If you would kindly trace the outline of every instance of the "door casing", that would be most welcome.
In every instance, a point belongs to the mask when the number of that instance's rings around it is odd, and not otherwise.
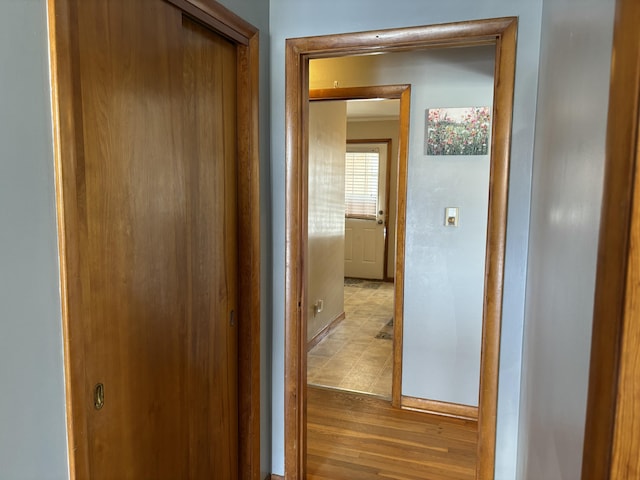
[[[640,390],[638,363],[638,339],[640,335],[639,278],[638,247],[640,239],[640,32],[637,27],[640,17],[640,4],[634,0],[617,0],[615,15],[606,143],[603,199],[599,237],[587,406],[581,478],[585,480],[623,480],[637,477],[640,467],[638,452],[640,408],[638,397]]]
[[[214,0],[159,0],[173,4],[190,17],[231,41],[237,48],[237,122],[238,176],[237,180],[238,204],[238,289],[244,296],[237,313],[238,331],[240,339],[238,356],[239,478],[260,479],[260,290],[258,97],[259,81],[258,30]],[[82,295],[83,281],[77,252],[81,227],[75,200],[78,194],[75,183],[76,172],[82,152],[81,127],[81,101],[75,95],[79,76],[77,45],[73,42],[77,22],[70,0],[48,0],[48,15],[51,65],[52,97],[59,251],[60,259],[68,442],[71,479],[89,478],[86,404],[92,401],[86,391],[84,340],[82,336]]]
[[[290,39],[286,42],[286,147],[285,326],[285,475],[288,480],[303,480],[306,476],[306,327],[305,271],[307,187],[309,59],[382,52],[405,51],[417,49],[491,45],[496,47],[494,85],[493,132],[491,147],[491,163],[487,247],[486,251],[481,363],[478,420],[477,480],[491,480],[494,474],[499,356],[504,265],[506,238],[506,222],[516,46],[517,17],[502,18],[398,29]],[[397,236],[397,251],[404,249],[404,238]],[[394,405],[399,392],[394,392]],[[403,280],[396,275],[396,283]],[[397,305],[402,303],[402,299],[396,299]],[[400,348],[394,355],[402,354]],[[402,186],[399,182],[399,196]]]

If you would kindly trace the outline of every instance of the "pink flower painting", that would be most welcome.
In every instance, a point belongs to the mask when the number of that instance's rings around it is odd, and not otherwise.
[[[463,108],[436,108],[427,110],[425,144],[425,155],[487,155],[489,150],[490,116],[490,107],[465,107]]]

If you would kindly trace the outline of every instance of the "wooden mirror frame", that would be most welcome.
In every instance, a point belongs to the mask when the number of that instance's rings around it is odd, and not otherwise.
[[[285,479],[290,480],[304,480],[306,476],[306,280],[305,250],[307,233],[307,217],[309,59],[435,48],[495,45],[494,99],[485,274],[480,383],[478,417],[477,480],[491,480],[494,474],[499,358],[507,211],[508,186],[515,66],[517,18],[508,17],[428,26],[290,39],[286,43],[286,103],[285,107],[286,165],[285,312]]]
[[[620,480],[634,477],[640,468],[637,446],[640,439],[640,403],[637,396],[640,389],[637,348],[640,331],[639,283],[638,248],[640,238],[640,33],[637,27],[640,16],[640,4],[634,0],[616,0],[606,143],[603,200],[599,238],[589,379],[581,480]]]

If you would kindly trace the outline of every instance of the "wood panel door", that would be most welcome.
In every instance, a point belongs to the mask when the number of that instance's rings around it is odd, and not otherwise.
[[[67,261],[79,278],[67,316],[67,356],[71,366],[67,381],[72,398],[72,449],[81,449],[71,463],[76,478],[107,479],[239,479],[239,309],[240,295],[238,159],[239,155],[238,111],[239,57],[237,45],[170,3],[160,0],[113,1],[79,0],[68,2],[71,44],[74,50],[75,140],[74,190],[62,186],[62,207],[75,211],[74,224],[68,216],[63,223],[77,250],[66,249]]]

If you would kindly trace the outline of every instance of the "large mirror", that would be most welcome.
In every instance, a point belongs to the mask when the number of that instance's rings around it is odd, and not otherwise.
[[[310,60],[310,83],[308,179],[307,383],[312,386],[311,407],[316,397],[321,397],[323,406],[334,404],[335,392],[315,391],[319,388],[372,396],[391,403],[394,366],[401,374],[396,380],[400,407],[476,421],[479,393],[490,162],[489,153],[496,49],[487,46]],[[333,99],[332,93],[345,85],[351,88],[411,84],[410,130],[400,132],[400,100],[379,98]],[[402,201],[406,206],[405,221],[398,224],[398,144],[403,134],[410,157],[402,163],[409,181]],[[404,278],[402,328],[394,328],[395,312],[394,278],[398,274]],[[321,458],[323,438],[313,429],[308,451]],[[404,242],[404,258],[396,258],[396,231],[399,226]],[[475,461],[464,462],[470,476],[475,472]],[[311,462],[310,475],[323,464],[320,459]],[[313,419],[313,426],[323,422],[322,415]],[[460,458],[449,458],[460,469]],[[475,454],[475,445],[471,442],[466,446]],[[394,333],[403,337],[394,343]],[[399,354],[394,357],[394,344]]]
[[[501,36],[476,42],[448,42],[433,46],[430,38],[412,48],[374,52],[353,48],[353,54],[345,54],[345,38],[340,38],[337,56],[327,55],[328,46],[320,40],[316,59],[309,43],[301,43],[308,61],[300,63],[301,83],[289,88],[288,99],[299,97],[300,124],[287,124],[291,139],[300,125],[303,143],[291,143],[288,184],[302,201],[296,214],[304,228],[290,233],[301,268],[298,335],[287,338],[296,340],[302,384],[286,383],[301,396],[287,398],[300,408],[304,428],[295,419],[287,423],[305,461],[295,462],[287,455],[288,472],[300,472],[307,478],[355,478],[358,471],[391,478],[395,475],[446,478],[490,479],[493,473],[499,332],[506,218],[506,200],[513,72],[512,51],[504,51]],[[514,20],[502,19],[511,39],[515,28]]]

